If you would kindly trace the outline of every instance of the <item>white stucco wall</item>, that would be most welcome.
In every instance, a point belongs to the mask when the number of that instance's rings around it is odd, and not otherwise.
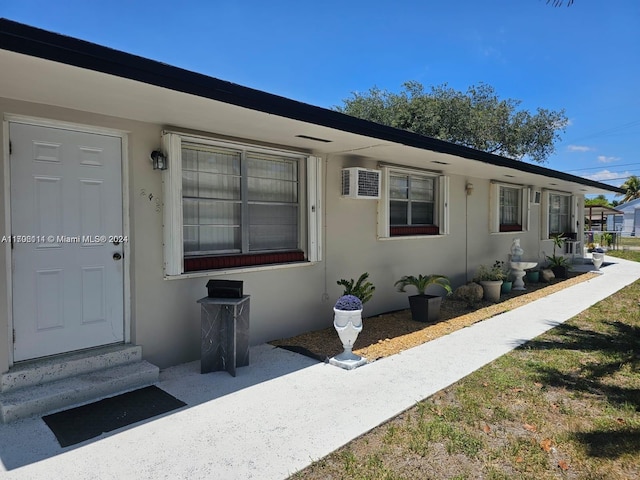
[[[450,177],[450,235],[443,236],[380,240],[377,236],[377,201],[344,199],[340,195],[341,168],[354,165],[354,159],[338,156],[323,159],[323,171],[327,175],[322,180],[323,200],[323,260],[315,264],[228,274],[166,280],[163,275],[162,206],[156,202],[162,198],[161,173],[152,170],[148,157],[150,152],[160,145],[161,126],[0,98],[0,113],[16,114],[128,131],[128,154],[130,245],[127,260],[130,267],[131,341],[142,346],[145,358],[161,367],[177,364],[198,358],[200,345],[200,310],[195,301],[206,295],[206,282],[210,277],[243,280],[245,293],[251,295],[251,343],[258,343],[332,325],[332,305],[342,292],[336,281],[342,278],[356,278],[366,270],[377,289],[372,301],[366,305],[365,316],[408,307],[407,294],[397,293],[393,283],[403,275],[442,274],[450,276],[454,286],[459,286],[472,277],[479,264],[491,264],[497,259],[506,261],[512,240],[519,237],[527,259],[538,259],[542,250],[551,253],[551,242],[540,240],[540,205],[532,205],[529,232],[489,234],[489,180],[456,176]],[[11,346],[7,310],[7,265],[3,248],[0,261],[0,373],[8,370]],[[6,234],[4,217],[7,208],[3,195],[0,199],[0,236]],[[465,186],[470,180],[475,186],[472,196],[466,197]],[[375,167],[377,160],[359,161],[358,166]]]

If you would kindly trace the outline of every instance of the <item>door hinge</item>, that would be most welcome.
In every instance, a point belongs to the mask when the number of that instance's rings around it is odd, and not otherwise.
[[[15,345],[16,341],[16,333],[15,329],[12,330],[13,336],[13,342]]]
[[[9,155],[13,154],[12,153],[12,143],[10,139],[9,141]]]

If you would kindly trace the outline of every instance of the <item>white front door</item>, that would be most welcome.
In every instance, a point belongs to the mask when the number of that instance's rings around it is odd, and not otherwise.
[[[11,147],[10,160],[11,182],[12,288],[14,339],[14,362],[118,342],[124,340],[123,238],[116,238],[123,235],[121,138],[56,128],[10,123],[9,128]]]

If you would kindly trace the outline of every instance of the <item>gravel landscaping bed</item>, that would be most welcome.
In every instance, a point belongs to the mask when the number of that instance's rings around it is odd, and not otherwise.
[[[496,315],[513,309],[568,287],[588,280],[596,275],[591,273],[572,273],[568,279],[555,279],[550,284],[544,283],[529,284],[526,291],[515,291],[502,295],[499,303],[480,301],[471,310],[465,302],[447,298],[443,300],[441,310],[441,321],[435,324],[426,324],[412,321],[410,310],[397,311],[363,319],[364,327],[354,346],[353,352],[372,361],[392,355],[468,326]],[[332,326],[325,329],[271,342],[272,345],[298,352],[320,360],[325,360],[343,351],[335,330]]]

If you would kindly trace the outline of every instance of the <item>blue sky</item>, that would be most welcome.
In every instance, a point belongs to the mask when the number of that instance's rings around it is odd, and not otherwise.
[[[445,84],[460,90],[483,81],[493,86],[501,97],[521,100],[523,109],[564,109],[571,123],[546,166],[619,186],[629,174],[640,175],[640,159],[636,145],[640,136],[640,0],[578,0],[570,7],[553,8],[543,0],[367,1],[351,0],[311,2],[297,1],[137,1],[111,0],[107,2],[73,1],[0,0],[0,16],[79,38],[283,96],[328,108],[338,105],[354,91],[363,92],[374,86],[398,92],[404,81],[417,80],[427,86]]]

